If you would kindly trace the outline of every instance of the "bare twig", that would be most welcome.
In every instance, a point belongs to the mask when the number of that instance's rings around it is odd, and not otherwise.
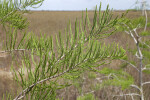
[[[12,49],[14,50],[10,50],[0,51],[0,53],[4,53],[16,51],[27,51],[29,49]]]
[[[128,34],[130,34],[130,35],[133,39],[136,44],[137,44],[137,40],[130,29],[129,26],[124,23],[121,23],[124,25],[131,31],[127,32],[129,31],[124,31]]]
[[[142,90],[136,85],[129,85],[134,88],[135,88],[140,91]]]
[[[112,97],[120,96],[118,97],[125,96],[139,96],[140,98],[140,94],[134,93],[129,93],[131,94],[127,94],[115,95]]]
[[[142,70],[142,71],[145,70],[150,70],[150,68],[145,68],[145,66]]]
[[[132,68],[133,66],[136,70],[137,68],[137,70],[139,74],[139,85],[138,86],[136,85],[131,85],[131,87],[133,87],[139,90],[140,94],[139,92],[139,95],[141,99],[142,100],[144,100],[143,87],[143,72],[142,74],[143,68],[143,54],[142,53],[139,45],[141,38],[138,34],[136,30],[138,29],[136,28],[140,25],[137,25],[137,27],[133,29],[132,28],[132,32],[129,27],[129,25],[128,27],[125,23],[124,25],[130,30],[128,31],[124,31],[128,34],[130,34],[130,35],[133,39],[136,45],[137,49],[136,55],[137,59],[141,60],[139,61],[140,63],[139,68],[138,68],[132,65]],[[130,62],[129,64],[131,65]]]
[[[139,69],[134,65],[128,61],[121,59],[120,60],[129,64],[130,65],[139,72]]]
[[[150,70],[150,68],[147,68],[147,66],[150,66],[150,64],[146,65],[145,66],[142,70],[142,71],[145,70]]]
[[[145,45],[150,49],[150,46],[148,45],[144,42],[141,41],[139,42]]]
[[[150,80],[149,82],[146,82],[142,83],[142,87],[144,85],[150,84]]]

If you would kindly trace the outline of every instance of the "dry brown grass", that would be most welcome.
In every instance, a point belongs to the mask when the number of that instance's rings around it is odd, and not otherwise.
[[[58,34],[59,30],[64,31],[64,30],[69,22],[70,19],[73,27],[74,27],[74,23],[76,19],[76,18],[81,19],[82,15],[82,12],[77,11],[75,12],[62,11],[58,12],[54,11],[34,11],[36,12],[31,12],[28,14],[23,15],[28,18],[28,20],[30,23],[28,31],[29,32],[31,31],[37,35],[45,33],[45,34],[54,36],[54,35]],[[10,71],[11,62],[11,58],[9,55],[5,54],[0,54],[0,97],[2,97],[2,94],[6,92],[6,91],[10,91],[13,90],[14,92],[15,93],[17,89],[16,84],[12,79],[12,75]],[[112,35],[112,36],[105,39],[104,41],[108,43],[115,41],[116,42],[123,46],[125,48],[126,48],[126,44],[130,44],[129,47],[134,48],[134,44],[131,38],[127,35],[120,33],[119,33]],[[112,88],[107,88],[97,91],[94,92],[94,93],[99,99],[100,100],[110,100],[112,99],[111,96],[114,92],[115,94],[120,92],[120,89],[116,89],[115,87],[110,87]],[[61,92],[64,94],[60,94],[60,91],[58,97],[66,97],[63,99],[66,100],[65,98],[68,98],[68,100],[76,100],[76,98],[79,94],[74,86],[70,87],[69,88],[69,92],[63,93],[65,92]],[[133,11],[128,13],[127,17],[131,18],[135,18],[141,16],[141,12],[137,12]],[[1,27],[0,29],[0,42],[1,40],[0,47],[0,51],[2,48],[1,49],[2,44],[2,41],[4,38],[5,37],[3,32]],[[86,87],[88,92],[88,88],[90,88],[88,84],[93,84],[94,81],[90,81],[87,78],[87,85]],[[138,76],[137,73],[135,73],[133,69],[128,69],[133,76]],[[114,11],[114,15],[120,15],[125,11]],[[111,67],[115,67],[120,65],[118,64],[121,62],[116,62],[111,64]],[[94,13],[91,11],[90,10],[89,15],[90,20],[92,20],[93,16]],[[149,95],[150,91],[148,89],[150,89],[149,87],[148,87],[146,97],[147,95],[147,100],[150,100]],[[129,58],[134,59],[133,56],[129,54]],[[147,80],[150,78],[147,76],[146,75],[145,80]],[[126,99],[122,98],[118,100],[124,100]],[[150,16],[150,12],[148,12],[148,16]],[[67,96],[68,94],[69,96],[69,97]]]

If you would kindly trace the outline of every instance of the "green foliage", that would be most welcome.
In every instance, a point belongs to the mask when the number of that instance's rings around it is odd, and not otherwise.
[[[86,15],[84,20],[83,15],[82,16],[83,29],[81,29],[85,31],[85,32],[89,31],[91,37],[92,36],[93,36],[98,39],[105,38],[113,34],[116,30],[116,28],[114,27],[118,22],[119,18],[118,20],[118,16],[114,18],[112,18],[113,16],[113,11],[109,9],[109,4],[107,7],[105,11],[104,10],[102,14],[101,7],[101,2],[100,5],[98,13],[97,12],[97,7],[96,5],[93,21],[93,23],[90,23],[87,12],[87,9],[86,11]],[[86,28],[87,26],[88,28],[88,29]]]
[[[123,48],[118,48],[117,46],[113,45],[113,47],[111,46],[107,46],[103,45],[97,41],[95,40],[90,39],[90,41],[86,42],[89,44],[83,45],[84,41],[81,39],[86,37],[80,37],[76,32],[75,37],[70,38],[72,39],[67,38],[64,40],[69,41],[70,39],[69,47],[71,47],[72,48],[65,47],[65,44],[61,44],[66,42],[64,41],[62,42],[61,38],[58,37],[58,41],[59,41],[56,46],[58,46],[59,49],[58,49],[54,51],[54,48],[50,48],[50,52],[48,48],[41,48],[46,45],[43,44],[49,45],[49,47],[53,47],[53,43],[52,40],[46,39],[45,39],[41,45],[41,42],[32,42],[32,46],[33,44],[36,48],[34,50],[32,49],[33,52],[31,54],[32,62],[30,60],[30,57],[25,55],[23,63],[23,67],[19,73],[20,81],[19,79],[16,72],[16,79],[17,81],[22,87],[24,89],[29,86],[35,83],[37,83],[40,81],[37,79],[43,80],[48,78],[50,79],[56,76],[61,76],[66,73],[70,73],[72,75],[69,77],[70,78],[74,78],[75,76],[71,77],[76,74],[73,73],[75,73],[79,70],[91,68],[96,67],[99,62],[103,62],[103,60],[108,59],[117,59],[124,56],[125,54],[125,50],[124,52]],[[35,56],[39,56],[39,60],[37,61],[34,60]],[[35,66],[31,66],[32,63],[33,61],[34,65]],[[27,74],[28,78],[27,79],[25,74]],[[25,67],[27,70],[26,72],[24,69]],[[48,41],[50,42],[46,43],[44,43]],[[31,91],[34,92],[34,89]],[[51,46],[48,44],[52,44]],[[53,81],[49,81],[50,83]],[[58,35],[61,36],[61,34]],[[84,35],[85,34],[81,35],[84,36]]]
[[[104,86],[102,85],[104,84],[98,83],[94,85],[93,89],[96,91],[97,91],[103,88]]]
[[[5,47],[7,51],[11,51],[15,49],[16,48],[16,44],[18,39],[17,40],[18,32],[17,34],[18,29],[21,30],[27,28],[28,24],[27,19],[23,17],[23,11],[29,6],[31,6],[32,7],[37,5],[37,7],[41,5],[44,0],[0,0],[0,23],[2,27],[3,27],[5,31],[6,37]],[[19,44],[23,42],[25,35],[26,35],[25,32],[24,32],[23,36]]]
[[[128,11],[138,11],[138,9],[136,8],[132,9],[128,9]]]
[[[150,27],[150,22],[148,22],[147,25],[147,27]],[[149,19],[148,18],[148,20],[149,20]]]
[[[150,35],[150,31],[144,31],[139,34],[142,36],[149,36]]]
[[[15,27],[18,29],[23,29],[28,26],[28,23],[26,18],[23,18],[22,13],[23,12],[19,12],[21,11],[19,10],[26,9],[26,7],[31,6],[31,7],[39,4],[40,6],[44,0],[19,0],[21,1],[17,0],[0,0],[0,24],[4,26],[8,26]]]
[[[95,79],[97,77],[96,73],[92,72],[89,72],[88,74],[88,78],[91,79]]]
[[[120,68],[126,68],[128,65],[128,63],[122,63],[120,66]]]
[[[142,50],[144,51],[142,52],[144,57],[147,59],[150,58],[150,52],[146,50]]]
[[[28,50],[32,50],[29,56],[27,52],[23,52],[26,53],[23,55],[28,55],[28,56],[24,56],[23,66],[20,71],[19,74],[15,73],[16,79],[16,80],[21,86],[23,90],[26,89],[30,91],[30,93],[25,95],[30,97],[30,94],[34,94],[36,93],[34,92],[40,92],[40,94],[44,96],[45,92],[36,91],[40,83],[45,83],[44,87],[55,86],[55,88],[51,87],[51,88],[53,92],[61,86],[61,85],[56,83],[59,81],[59,76],[64,76],[64,78],[71,79],[78,78],[83,71],[88,69],[89,70],[104,64],[106,60],[110,60],[122,58],[124,57],[125,53],[124,49],[113,43],[114,44],[107,45],[100,43],[97,39],[96,41],[94,37],[101,33],[101,38],[103,38],[102,33],[105,34],[109,35],[113,33],[112,32],[108,33],[105,33],[104,32],[109,29],[105,27],[105,25],[109,26],[114,27],[111,25],[115,25],[117,21],[117,17],[115,20],[110,20],[112,15],[109,12],[108,7],[106,11],[106,12],[103,13],[102,18],[100,16],[101,12],[99,12],[100,18],[99,17],[100,22],[97,24],[97,14],[96,10],[95,13],[93,21],[93,25],[88,22],[88,15],[87,13],[84,21],[83,19],[81,23],[77,20],[76,19],[75,26],[75,30],[73,33],[71,25],[68,25],[68,29],[67,27],[63,40],[62,35],[60,31],[58,36],[56,36],[56,41],[53,41],[52,37],[48,37],[42,36],[40,38],[35,36],[31,33],[29,38],[24,37],[26,42],[22,43],[21,43],[19,47],[23,47]],[[45,95],[45,99],[50,97],[55,94],[48,94],[47,92],[47,95]],[[33,99],[37,99],[37,95],[31,95]],[[88,29],[84,27],[88,24]],[[101,22],[101,21],[105,19],[105,22]],[[88,35],[87,30],[90,30],[89,33]],[[108,25],[107,22],[112,22]],[[61,87],[65,87],[66,85],[65,84]],[[50,84],[45,84],[48,82]],[[53,81],[49,80],[53,79]],[[20,94],[23,95],[24,93]]]
[[[128,49],[128,52],[130,52],[134,55],[131,57],[135,56],[136,57],[136,61],[135,59],[132,59],[134,64],[131,63],[131,61],[124,61],[127,62],[130,66],[135,69],[135,73],[140,75],[139,76],[138,79],[137,78],[139,84],[134,83],[134,84],[132,83],[133,79],[134,78],[126,79],[127,77],[122,80],[124,81],[119,82],[115,79],[113,83],[111,80],[108,80],[110,84],[115,85],[115,84],[119,85],[123,84],[126,88],[126,86],[130,86],[130,83],[132,84],[131,86],[134,88],[140,90],[137,92],[139,92],[138,94],[141,100],[147,99],[145,97],[144,99],[145,91],[143,87],[143,86],[149,84],[149,80],[148,82],[145,82],[145,78],[144,80],[145,74],[143,74],[143,72],[148,73],[150,73],[149,62],[150,64],[150,52],[149,54],[150,46],[150,42],[148,37],[146,36],[149,36],[149,31],[147,31],[145,30],[148,26],[149,28],[149,22],[147,22],[148,19],[146,14],[145,14],[146,18],[142,17],[144,16],[135,19],[131,19],[125,18],[120,19],[119,24],[115,27],[120,31],[125,31],[125,33],[129,34],[133,40],[135,44],[136,48],[132,49]],[[124,80],[128,80],[130,82],[126,83]],[[144,28],[144,31],[141,32],[141,28],[142,29]],[[117,78],[120,80],[122,77]],[[106,73],[110,73],[109,71]],[[144,12],[146,13],[146,11]]]
[[[95,9],[95,12],[93,22],[89,21],[87,10],[85,18],[83,16],[81,21],[76,20],[75,25],[75,30],[73,33],[71,24],[68,25],[63,37],[61,31],[54,39],[51,37],[47,37],[42,35],[38,37],[31,33],[22,32],[22,39],[17,40],[18,33],[18,29],[24,29],[27,25],[27,21],[22,16],[20,10],[24,10],[26,7],[41,4],[43,0],[21,0],[20,2],[16,0],[15,1],[11,0],[4,0],[0,2],[1,6],[0,14],[0,21],[5,29],[6,33],[6,52],[10,52],[13,54],[14,51],[23,51],[22,59],[22,64],[21,68],[17,71],[13,68],[15,79],[20,86],[21,86],[22,90],[14,100],[18,100],[20,98],[29,98],[33,100],[54,100],[56,97],[56,90],[64,88],[71,84],[59,84],[59,81],[65,79],[73,80],[78,78],[84,70],[94,71],[97,69],[95,68],[110,62],[115,59],[125,59],[125,50],[121,47],[114,43],[107,45],[103,44],[99,41],[94,39],[98,39],[104,38],[109,36],[116,31],[115,25],[118,23],[118,17],[112,19],[113,14],[111,10],[107,7],[105,12],[101,13],[101,4],[98,13]],[[124,83],[123,88],[132,82],[127,83],[122,79],[129,79],[130,77],[126,73],[122,73],[119,71],[121,75],[119,77],[121,81],[117,82],[117,79],[115,84],[120,85],[120,82]],[[89,95],[82,99],[93,100],[93,96]],[[127,76],[127,78],[123,78],[123,75]]]
[[[22,17],[22,16],[14,5],[13,0],[0,0],[0,24],[5,25],[6,24],[11,26],[16,27],[20,29],[24,29],[22,28],[26,27],[27,23],[26,24],[26,19]]]
[[[77,99],[78,100],[97,100],[99,99],[95,98],[93,94],[89,93],[90,94],[87,94],[83,96],[79,96]]]
[[[120,18],[118,22],[119,24],[115,26],[117,30],[121,32],[124,31],[128,31],[132,30],[136,28],[140,28],[139,27],[141,28],[145,26],[145,19],[142,15],[142,17],[138,17],[138,18],[131,19],[124,17],[121,18],[121,20]]]
[[[104,86],[107,85],[120,86],[123,90],[129,88],[129,86],[133,84],[134,82],[134,80],[132,76],[131,76],[127,73],[121,70],[115,70],[107,68],[104,68],[100,71],[98,71],[102,74],[107,75],[108,79],[104,80],[103,83]]]
[[[6,92],[7,93],[3,94],[2,100],[12,100],[12,98],[11,94],[10,94]]]
[[[150,64],[145,65],[146,69],[147,68],[149,69],[147,70],[142,71],[147,74],[150,74],[150,69],[149,71],[150,65]]]

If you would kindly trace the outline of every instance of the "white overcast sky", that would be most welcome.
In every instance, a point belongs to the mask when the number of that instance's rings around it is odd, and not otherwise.
[[[133,8],[136,6],[133,6],[137,0],[45,0],[42,5],[41,7],[35,9],[31,8],[28,9],[33,10],[60,10],[58,11],[67,10],[85,10],[87,8],[89,10],[93,9],[97,4],[98,7],[101,1],[102,3],[102,10],[106,10],[105,9],[108,3],[110,6],[110,8],[112,8],[116,10],[124,10]],[[150,4],[150,0],[147,0],[147,3]],[[139,0],[137,1],[141,1],[143,0]]]

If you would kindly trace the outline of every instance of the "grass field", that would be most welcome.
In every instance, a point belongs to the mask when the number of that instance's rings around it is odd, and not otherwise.
[[[74,23],[76,19],[76,18],[81,19],[82,17],[82,12],[78,11],[70,12],[72,11],[36,11],[32,12],[32,11],[24,15],[28,20],[30,24],[29,23],[29,27],[27,31],[30,32],[32,31],[35,35],[45,34],[48,36],[52,35],[53,36],[57,34],[60,30],[63,32],[69,22],[70,19],[72,26],[73,27],[74,27]],[[1,98],[3,93],[13,91],[14,94],[16,92],[18,87],[15,86],[17,86],[13,79],[12,75],[10,71],[11,61],[11,56],[8,54],[6,54],[0,53],[0,96]],[[134,48],[134,44],[132,40],[129,36],[122,32],[123,33],[117,33],[103,40],[108,43],[115,41],[124,47],[125,48],[126,48],[126,44],[130,44],[129,47]],[[100,100],[110,100],[112,99],[111,96],[113,93],[118,94],[116,93],[120,93],[120,88],[114,87],[110,87],[108,88],[104,88],[100,90],[94,91],[95,97],[96,95],[99,99]],[[64,100],[76,100],[76,98],[79,94],[74,86],[70,86],[72,87],[68,87],[66,91],[62,90],[58,91],[58,97],[64,97]],[[92,84],[96,84],[96,81],[95,83],[91,83],[96,79],[92,79],[93,81],[87,78],[85,81],[84,93],[90,91],[90,88]],[[140,11],[138,12],[134,11],[130,11],[127,15],[127,17],[131,18],[135,18],[140,17],[142,13]],[[5,37],[2,28],[0,28],[0,41],[1,41],[0,45],[0,49],[2,49],[2,42]],[[116,67],[120,65],[120,61],[116,61],[109,65],[108,66],[112,67]],[[150,91],[150,87],[146,87],[145,90],[149,92],[145,95],[147,96],[147,100],[150,100],[150,96],[149,95]],[[115,11],[113,12],[114,16],[120,15],[125,11]],[[134,71],[134,70],[129,68],[126,70],[129,70],[132,75],[136,77],[138,76]],[[90,20],[92,21],[93,16],[94,12],[90,11],[88,12]],[[147,76],[146,75],[145,80],[150,80],[149,76]],[[150,16],[150,11],[148,11],[148,16]],[[129,55],[131,59],[135,59],[130,55]],[[124,98],[120,98],[119,100],[125,100]],[[97,75],[97,77],[100,77],[100,75]],[[148,29],[149,31],[150,29],[150,28]]]

